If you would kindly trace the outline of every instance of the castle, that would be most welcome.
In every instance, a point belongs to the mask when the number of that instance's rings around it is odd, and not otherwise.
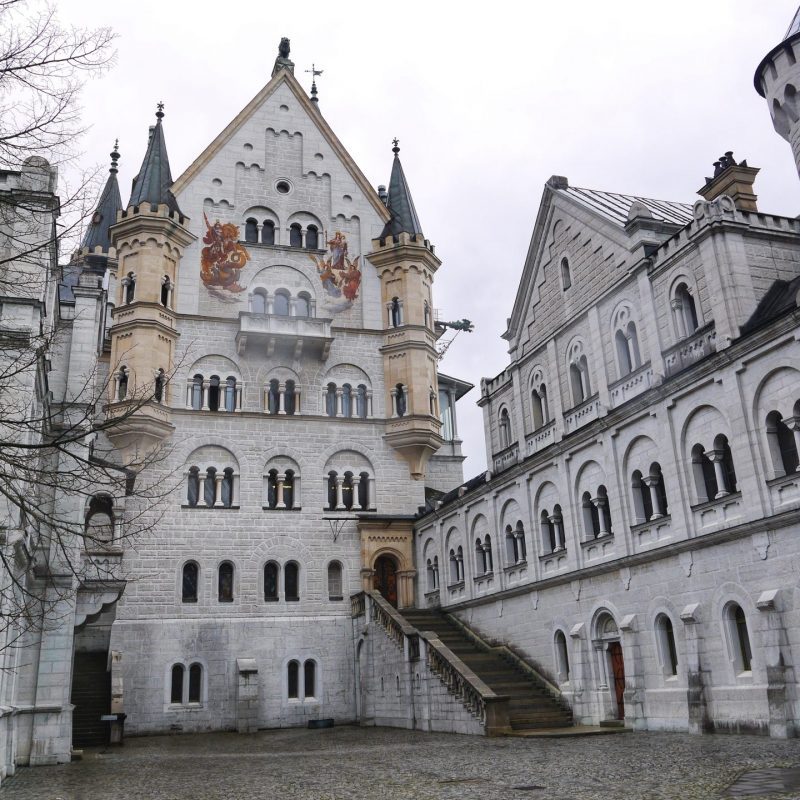
[[[0,735],[5,767],[67,761],[73,746],[126,735],[352,722],[485,734],[577,722],[647,729],[755,731],[792,737],[800,713],[794,667],[800,648],[794,597],[800,515],[800,357],[797,353],[800,222],[760,212],[753,186],[757,170],[725,153],[691,205],[578,188],[556,175],[547,182],[507,332],[512,362],[498,376],[481,381],[489,470],[464,483],[455,405],[472,385],[438,372],[437,340],[446,328],[434,314],[433,281],[441,263],[418,218],[395,143],[388,189],[373,189],[297,80],[284,41],[270,81],[175,182],[170,172],[163,109],[159,106],[129,201],[123,204],[116,179],[118,152],[81,247],[56,285],[4,295],[0,325],[5,337],[46,324],[61,332],[56,351],[16,387],[62,415],[103,413],[102,431],[79,446],[112,454],[120,479],[50,496],[83,531],[61,555],[29,542],[24,518],[10,507],[4,527],[8,574],[41,592],[56,622],[23,631],[24,647],[4,648],[0,685]],[[799,20],[758,66],[755,84],[800,166]],[[4,192],[35,194],[45,226],[57,213],[54,172],[43,159],[30,159],[24,171],[6,174]],[[102,410],[82,406],[89,380],[104,391]],[[137,482],[164,492],[153,509],[137,494]],[[143,519],[150,527],[133,541],[125,532]],[[57,269],[49,252],[40,267]]]

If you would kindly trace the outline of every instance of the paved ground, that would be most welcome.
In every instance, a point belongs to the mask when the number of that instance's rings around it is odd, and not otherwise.
[[[761,737],[631,733],[610,736],[562,739],[483,738],[369,728],[343,727],[312,732],[300,729],[264,732],[253,735],[216,734],[129,739],[122,749],[86,752],[83,761],[57,767],[23,768],[0,787],[0,800],[107,800],[111,798],[159,800],[268,798],[272,800],[402,800],[508,800],[515,797],[554,800],[713,800],[720,798],[800,798],[800,791],[758,795],[731,792],[730,787],[747,771],[800,766],[800,740],[779,741]]]

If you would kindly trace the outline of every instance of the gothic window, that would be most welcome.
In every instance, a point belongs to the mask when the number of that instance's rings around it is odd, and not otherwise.
[[[220,407],[221,394],[220,387],[220,376],[212,375],[209,381],[208,392],[208,409],[212,411],[218,411]]]
[[[118,375],[117,398],[118,401],[124,401],[128,393],[129,375],[128,367],[122,366],[119,371]]]
[[[390,323],[391,327],[398,327],[402,324],[401,305],[398,297],[393,297],[391,301],[389,314],[390,316]]]
[[[171,670],[171,678],[170,701],[173,704],[183,704],[183,693],[185,669],[184,665],[180,664],[174,664]]]
[[[278,601],[279,565],[273,561],[268,561],[264,567],[264,597],[265,601]]]
[[[798,452],[795,434],[783,420],[782,415],[777,411],[771,411],[766,418],[766,430],[771,458],[776,476],[781,476],[793,473],[798,470]]]
[[[566,637],[563,631],[557,630],[555,634],[554,641],[556,660],[556,669],[560,683],[565,683],[570,681],[570,665]]]
[[[342,564],[337,561],[331,561],[328,566],[328,592],[329,600],[336,601],[343,599]]]
[[[736,673],[748,672],[752,671],[752,652],[746,617],[741,606],[735,603],[730,603],[725,609],[724,615],[726,624],[729,648],[732,661]]]
[[[256,220],[252,218],[247,218],[245,225],[245,242],[250,243],[258,243],[258,225]]]
[[[337,388],[335,383],[328,383],[325,398],[325,410],[328,417],[335,417],[337,412],[337,401],[336,390]]]
[[[169,276],[165,275],[162,279],[161,285],[160,304],[165,307],[170,307],[171,294],[173,288]]]
[[[273,245],[275,242],[275,226],[273,220],[264,220],[261,231],[261,244]]]
[[[201,665],[197,663],[192,663],[189,670],[188,703],[201,703],[202,679],[202,669]]]
[[[617,330],[615,336],[620,378],[628,375],[632,370],[632,366],[627,338],[622,330]]]
[[[310,300],[310,295],[304,292],[300,292],[295,301],[295,315],[298,317],[309,317],[311,305]]]
[[[316,696],[316,662],[310,659],[304,662],[304,699],[313,698]]]
[[[294,247],[299,248],[303,246],[302,239],[302,230],[300,224],[295,223],[290,226],[290,247]]]
[[[129,272],[125,279],[123,279],[124,301],[127,304],[134,302],[135,294],[136,278],[133,272]]]
[[[227,412],[232,412],[236,410],[237,391],[236,378],[230,375],[226,380],[224,403],[224,407]]]
[[[218,601],[228,603],[233,602],[234,584],[234,567],[231,562],[227,561],[221,563],[218,569]]]
[[[164,390],[166,381],[166,377],[163,368],[160,368],[157,373],[154,382],[154,400],[160,404],[164,398]]]
[[[658,615],[655,622],[655,626],[659,656],[663,673],[665,677],[675,677],[678,673],[678,660],[677,651],[672,621],[667,615],[662,613]]]
[[[204,379],[202,375],[196,374],[193,378],[191,389],[191,406],[193,410],[202,410],[203,392],[203,385]]]
[[[561,261],[561,269],[562,289],[567,291],[571,286],[571,276],[569,260],[564,256]]]
[[[250,299],[251,309],[252,313],[261,314],[266,314],[267,308],[266,292],[262,289],[257,289],[251,294]]]
[[[363,384],[359,384],[357,388],[356,406],[357,416],[363,419],[367,418],[367,387]]]
[[[314,225],[308,225],[306,233],[306,247],[309,249],[318,249],[318,228]]]
[[[113,508],[113,499],[107,495],[95,495],[90,500],[86,513],[84,530],[87,540],[92,544],[101,544],[111,542],[114,534],[113,525],[114,521]]]
[[[510,446],[511,442],[511,426],[509,414],[507,409],[503,408],[500,414],[499,423],[499,430],[500,450],[504,449]]]
[[[398,383],[395,388],[396,390],[396,404],[397,416],[400,417],[405,416],[407,409],[407,401],[405,387],[402,383]]]
[[[181,591],[183,603],[196,603],[198,599],[199,567],[197,563],[193,561],[189,561],[184,564],[182,570],[182,580]]]
[[[280,316],[289,316],[290,312],[290,294],[284,289],[280,289],[276,291],[273,302],[273,314]]]
[[[287,664],[287,691],[289,699],[299,699],[299,661],[293,660]]]
[[[299,601],[299,566],[295,561],[289,561],[284,568],[284,597],[286,601]]]
[[[672,304],[677,335],[681,339],[691,335],[698,329],[699,323],[695,300],[686,283],[680,283],[676,288],[674,294]]]

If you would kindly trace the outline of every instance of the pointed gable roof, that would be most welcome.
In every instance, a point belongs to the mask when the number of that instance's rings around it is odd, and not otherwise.
[[[172,188],[175,194],[180,193],[189,183],[217,154],[255,112],[282,84],[286,84],[333,151],[343,164],[381,218],[385,221],[389,219],[389,213],[373,187],[318,110],[289,69],[279,69],[272,78],[176,180]]]
[[[81,247],[93,251],[98,245],[103,253],[108,253],[110,246],[110,238],[109,229],[116,221],[117,211],[123,208],[117,177],[118,168],[117,163],[120,156],[116,142],[114,148],[110,155],[112,160],[107,181],[83,238]]]
[[[156,114],[157,122],[151,131],[147,149],[141,168],[134,180],[132,191],[128,206],[135,206],[146,204],[153,206],[165,204],[173,211],[181,213],[171,188],[173,184],[169,163],[162,123],[163,116],[163,103],[159,103]]]
[[[394,158],[390,180],[387,202],[388,209],[391,214],[391,218],[386,224],[381,234],[381,239],[391,235],[395,236],[401,233],[422,234],[422,230],[399,157],[399,145],[395,138],[393,148]]]

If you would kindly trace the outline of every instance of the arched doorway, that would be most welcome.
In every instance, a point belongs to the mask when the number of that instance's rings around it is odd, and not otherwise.
[[[391,556],[385,555],[381,555],[375,560],[374,569],[373,588],[378,591],[393,607],[398,608],[397,575],[397,565],[395,560]]]
[[[615,717],[619,720],[624,720],[625,667],[618,626],[610,613],[605,612],[596,621],[594,647],[597,654],[597,663],[600,682],[608,687],[615,705]]]

